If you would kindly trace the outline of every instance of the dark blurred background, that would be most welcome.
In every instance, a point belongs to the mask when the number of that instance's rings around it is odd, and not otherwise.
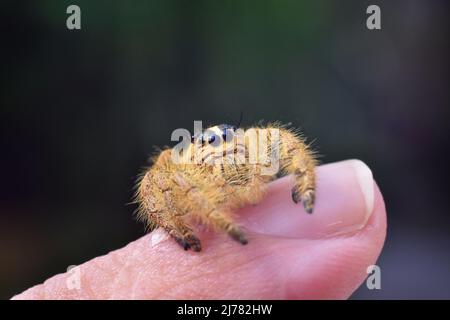
[[[379,262],[382,274],[382,290],[369,291],[364,285],[354,294],[353,298],[450,298],[449,171],[449,62],[448,1],[411,0],[407,1],[171,1],[75,1],[48,0],[44,1],[1,1],[0,22],[1,29],[0,198],[0,298],[5,299],[67,268],[122,246],[143,235],[143,227],[132,218],[134,207],[125,205],[130,201],[135,177],[156,145],[170,145],[170,134],[176,128],[193,129],[193,119],[208,123],[236,122],[243,110],[245,126],[260,120],[290,122],[303,129],[322,155],[323,163],[358,157],[370,166],[385,196],[389,222],[387,241]],[[366,9],[371,3],[381,6],[382,31],[369,31],[366,27]],[[66,27],[66,7],[71,4],[80,5],[82,30],[70,32]]]

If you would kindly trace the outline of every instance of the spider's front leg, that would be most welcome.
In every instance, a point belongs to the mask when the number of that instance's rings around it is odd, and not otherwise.
[[[187,213],[203,223],[225,232],[232,238],[242,244],[247,244],[247,240],[245,235],[241,228],[232,220],[230,208],[226,205],[229,198],[229,192],[226,181],[219,176],[199,166],[191,166],[182,171],[177,171],[173,176],[174,180],[179,187],[185,190],[185,195],[177,200],[177,204],[182,211]]]
[[[137,196],[139,203],[138,218],[146,223],[152,229],[152,227],[161,227],[182,247],[186,250],[191,249],[194,251],[200,251],[201,247],[200,240],[197,238],[192,229],[182,218],[183,213],[177,208],[174,193],[182,191],[174,189],[171,172],[160,167],[156,166],[146,173],[140,183]]]
[[[295,184],[292,190],[292,198],[295,203],[302,202],[306,212],[312,213],[314,207],[316,191],[315,170],[317,162],[312,151],[309,148],[302,138],[287,129],[281,128],[280,131],[280,155],[283,171],[287,174],[293,174],[295,179]]]
[[[192,250],[197,252],[201,251],[201,243],[197,236],[195,235],[193,231],[181,218],[176,216],[173,216],[167,221],[162,226],[175,240],[184,250],[192,249]]]
[[[225,232],[231,237],[242,244],[246,244],[247,240],[243,231],[232,219],[229,210],[224,204],[228,195],[225,181],[219,177],[213,177],[200,166],[196,165],[176,166],[157,162],[153,168],[146,173],[139,186],[137,198],[140,204],[139,218],[150,224],[164,228],[185,250],[190,249],[197,251],[201,251],[201,244],[191,228],[188,221],[194,219]]]

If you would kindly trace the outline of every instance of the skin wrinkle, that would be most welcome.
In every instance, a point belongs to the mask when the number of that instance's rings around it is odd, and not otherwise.
[[[225,267],[226,270],[231,273],[237,273],[243,269],[245,270],[245,267],[250,264],[254,262],[267,255],[266,253],[262,253],[262,254],[255,256],[248,260],[244,261],[239,261],[236,265],[236,261],[230,261],[230,265]],[[218,271],[214,270],[213,270],[209,272],[203,272],[192,277],[188,278],[183,281],[182,285],[187,285],[188,287],[190,282],[191,283],[198,279],[198,278],[202,278],[209,275],[213,275]],[[221,259],[223,261],[229,261],[229,260],[222,256]]]
[[[123,264],[125,260],[119,252],[113,252],[115,251],[109,253],[105,256],[95,260],[96,266],[101,266],[102,272],[98,272],[94,265],[93,269],[95,278],[93,277],[96,282],[100,279],[98,275],[103,273],[105,275],[102,277],[105,283],[111,283],[112,279],[113,279],[117,276],[118,270]],[[98,297],[103,297],[101,296],[107,297],[112,294],[107,286],[103,285],[100,294],[98,294]],[[110,267],[113,266],[113,268]]]
[[[164,288],[164,286],[170,285],[170,281],[172,281],[174,274],[177,274],[177,269],[181,271],[186,268],[184,267],[185,261],[179,261],[175,264],[171,263],[170,256],[171,255],[169,250],[172,249],[175,244],[170,244],[168,240],[164,242],[164,246],[155,249],[159,251],[155,252],[148,252],[151,254],[146,262],[146,266],[150,266],[153,268],[147,268],[146,273],[150,272],[152,275],[155,274],[157,275],[157,284],[159,281],[159,287]],[[156,260],[153,256],[154,253],[157,257],[160,253],[160,258]],[[161,294],[165,291],[158,288]],[[153,277],[151,284],[153,284]],[[158,270],[159,272],[154,271]]]
[[[94,259],[94,266],[91,270],[95,270],[94,273],[98,273],[98,266],[104,275],[106,273],[106,277],[103,275],[103,279],[107,279],[104,283],[110,283],[113,279],[117,277],[118,271],[123,265],[126,260],[122,258],[120,253],[116,251],[112,251],[106,255],[98,258]],[[103,286],[103,295],[106,297],[111,295],[111,290],[107,287]],[[103,266],[102,262],[106,262],[107,267]],[[98,298],[102,297],[102,295],[97,293]],[[94,281],[98,281],[98,277],[96,277]],[[112,268],[109,266],[115,266]],[[98,291],[100,290],[95,290]]]
[[[146,280],[152,287],[156,279],[152,275],[155,274],[154,270],[167,270],[166,266],[162,265],[163,259],[160,260],[159,264],[157,259],[155,262],[152,256],[146,257],[145,253],[140,260],[143,265],[152,267],[152,269],[147,267],[139,270],[138,276],[133,285],[134,291],[133,289],[131,294],[136,295],[137,290],[139,287],[141,277]],[[165,283],[164,280],[167,277],[159,277],[158,280],[162,280],[163,282],[156,286],[156,287],[160,295],[165,291],[160,288],[163,288]],[[142,250],[148,250],[146,245],[147,241],[143,241],[139,248]],[[149,272],[151,275],[150,277],[145,277]],[[165,242],[169,239],[165,239],[164,242]],[[156,247],[155,250],[158,250],[158,247]],[[154,252],[150,251],[149,254]],[[131,277],[132,279],[132,274]]]
[[[50,283],[51,282],[47,280],[47,281],[44,282],[43,286],[44,290],[42,290],[43,295],[42,299],[45,300],[47,300],[47,295],[48,287]]]
[[[51,278],[45,281],[44,284],[44,291],[43,289],[44,299],[46,299],[51,298],[55,293],[55,292],[64,298],[64,297],[69,296],[69,292],[62,291],[59,284],[61,284],[56,280],[60,280],[60,281],[65,283],[65,274],[58,274],[55,278]]]
[[[210,257],[206,261],[202,261],[200,265],[196,266],[196,255],[193,255],[194,261],[188,261],[179,265],[175,271],[184,275],[183,269],[191,269],[193,265],[197,270],[197,274],[192,275],[192,273],[186,273],[186,277],[182,277],[175,286],[172,286],[171,290],[164,292],[164,296],[171,293],[171,292],[184,287],[189,288],[191,283],[193,283],[197,280],[205,278],[212,279],[218,276],[213,277],[217,272],[217,264],[223,262],[228,263],[225,265],[221,265],[223,269],[227,270],[227,272],[236,273],[236,270],[242,271],[241,269],[245,271],[246,266],[253,263],[258,260],[263,260],[260,258],[265,256],[264,252],[244,261],[237,259],[241,262],[236,265],[236,258],[233,258],[233,254],[231,250],[224,250],[225,254],[229,253],[232,259],[230,259],[222,254],[215,254]],[[165,282],[164,280],[169,276],[170,279],[171,273],[161,275],[160,280],[164,282],[163,287]],[[241,258],[245,258],[249,256],[243,254]],[[205,272],[205,270],[213,270],[209,272]],[[162,271],[167,268],[162,267]],[[233,242],[232,245],[236,245]]]
[[[125,275],[125,278],[129,278],[127,276],[127,269],[135,263],[136,257],[137,256],[139,252],[136,247],[136,249],[132,252],[130,259],[126,259],[124,265],[123,263],[112,283],[111,288],[113,289],[118,286],[119,282],[123,280],[123,276]],[[112,298],[114,298],[114,294],[112,294]],[[136,264],[139,265],[139,264],[140,263]]]
[[[316,272],[312,273],[307,271],[304,277],[294,282],[289,281],[285,282],[285,292],[286,298],[301,298],[305,296],[312,295],[312,299],[317,292],[326,292],[328,296],[335,294],[335,287],[340,287],[340,284],[336,286],[336,284],[340,279],[342,271],[338,266],[341,257],[337,254],[338,260],[332,254],[332,245],[329,250],[324,250],[322,248],[321,252],[315,252],[307,251],[305,258],[296,257],[294,264],[297,268],[291,268],[291,271],[289,275],[286,279],[294,279],[298,278],[297,274],[299,269],[304,270],[315,270]],[[328,254],[320,266],[314,262],[324,254],[323,250]],[[317,278],[319,274],[322,281]]]
[[[43,290],[42,291],[38,291],[38,299],[46,300],[46,294],[48,283],[46,282],[48,281],[44,282],[43,286]]]
[[[202,269],[202,273],[194,276],[187,279],[184,279],[182,283],[178,283],[175,287],[171,288],[173,292],[180,288],[184,291],[188,288],[195,294],[187,294],[187,296],[198,297],[199,293],[203,294],[201,288],[199,292],[195,291],[195,281],[199,279],[207,279],[210,286],[212,281],[222,284],[227,283],[222,278],[224,277],[226,281],[227,277],[226,275],[222,276],[220,272],[217,275],[217,270],[213,270],[209,272],[204,273]],[[231,268],[224,267],[224,269],[233,274],[238,275],[243,271],[245,272],[248,265],[251,267],[246,270],[253,270],[252,265],[255,261],[262,260],[261,257],[267,256],[265,254],[261,254],[256,256],[249,260],[236,264],[231,264]],[[246,286],[239,283],[240,286],[245,288]],[[227,261],[224,256],[224,261]],[[206,295],[205,298],[210,297]],[[191,285],[192,282],[194,285]],[[184,294],[187,292],[183,292]]]
[[[163,269],[151,269],[147,270],[157,274],[158,274],[158,279],[157,277],[156,285],[161,294],[164,295],[165,290],[168,290],[162,288],[167,287],[173,287],[173,281],[176,281],[180,283],[184,283],[184,278],[191,272],[190,268],[186,268],[185,263],[180,263],[175,266],[167,263],[163,266]],[[163,257],[162,260],[166,259],[166,260],[171,258]],[[157,271],[154,270],[159,270],[159,274]],[[161,273],[160,270],[164,270]]]
[[[105,298],[112,295],[114,285],[105,286],[106,283],[111,283],[111,281],[118,281],[113,279],[117,279],[117,276],[127,263],[131,263],[127,259],[123,259],[122,256],[121,251],[113,251],[103,256],[98,257],[90,261],[90,263],[87,267],[84,265],[81,266],[82,270],[82,275],[85,271],[89,276],[88,281],[81,281],[84,289],[86,285],[86,282],[90,284],[90,289],[92,293],[91,297],[95,299],[100,299]],[[98,290],[101,288],[92,289],[91,285],[94,285],[99,282],[99,279],[102,279],[104,283],[101,287],[102,290]],[[134,245],[130,244],[124,248]],[[115,266],[112,268],[109,266]],[[94,279],[91,282],[90,279]],[[100,273],[101,277],[98,276]]]
[[[133,277],[133,269],[131,275],[130,273],[128,278],[134,279],[133,283],[132,281],[131,292],[132,298],[136,298],[137,289],[139,284],[141,283],[141,279],[144,279],[145,274],[145,270],[138,270],[137,272],[137,276],[135,277]]]
[[[141,282],[141,278],[143,278],[143,275],[144,271],[139,271],[133,283],[132,282],[131,291],[131,298],[134,299],[136,298],[136,295],[138,284],[142,283]],[[129,277],[132,279],[133,279],[133,277]]]
[[[88,297],[93,297],[96,299],[97,299],[95,290],[93,290],[92,285],[93,284],[88,281],[83,281],[83,278],[85,278],[83,275],[83,270],[81,272],[81,283],[83,290],[83,296],[85,295]],[[83,269],[87,269],[85,268],[84,268]]]
[[[56,285],[57,283],[55,280],[64,278],[63,277],[63,274],[60,274],[55,277],[56,278],[51,278],[45,281],[43,287],[44,287],[43,294],[43,299],[45,299],[45,300],[53,295],[58,289]],[[60,289],[59,292],[61,292],[61,295],[64,296],[64,294]],[[55,289],[57,290],[52,290]]]
[[[272,272],[278,268],[274,268],[274,262],[282,261],[273,257],[277,256],[277,251],[281,249],[279,244],[273,250],[269,250],[269,252],[264,252],[260,254],[255,255],[250,259],[240,264],[235,266],[235,271],[245,271],[246,266],[250,266],[248,269],[252,270],[258,274],[254,278],[260,279],[264,279],[271,274],[273,279],[274,277],[280,275],[276,272]],[[258,268],[251,267],[252,262],[256,266],[258,266]],[[267,265],[271,268],[264,268],[264,265]]]

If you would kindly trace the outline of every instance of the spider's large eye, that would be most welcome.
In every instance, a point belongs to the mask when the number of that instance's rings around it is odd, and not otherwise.
[[[222,134],[222,136],[223,140],[227,142],[231,142],[233,138],[234,134],[233,135],[233,130],[231,129],[225,129]]]
[[[199,133],[200,134],[196,134],[191,137],[191,141],[192,143],[196,143],[201,142],[202,146],[204,143],[204,139],[203,134]]]
[[[218,137],[214,134],[213,133],[210,137],[209,135],[208,142],[209,144],[210,142],[210,144],[216,141],[216,137]]]

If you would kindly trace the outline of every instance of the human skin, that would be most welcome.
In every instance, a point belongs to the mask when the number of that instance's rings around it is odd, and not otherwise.
[[[160,229],[154,231],[120,249],[80,265],[76,272],[79,277],[79,286],[68,285],[73,279],[75,272],[60,274],[17,295],[12,299],[346,299],[360,286],[367,276],[367,267],[375,264],[383,246],[386,233],[386,216],[384,202],[370,170],[364,163],[358,160],[348,160],[317,167],[317,197],[314,213],[310,215],[305,212],[301,204],[294,204],[291,198],[292,177],[286,177],[271,183],[266,197],[259,205],[246,207],[236,212],[236,219],[243,227],[250,242],[244,246],[232,240],[222,233],[200,228],[197,233],[202,242],[202,252],[184,251]]]

